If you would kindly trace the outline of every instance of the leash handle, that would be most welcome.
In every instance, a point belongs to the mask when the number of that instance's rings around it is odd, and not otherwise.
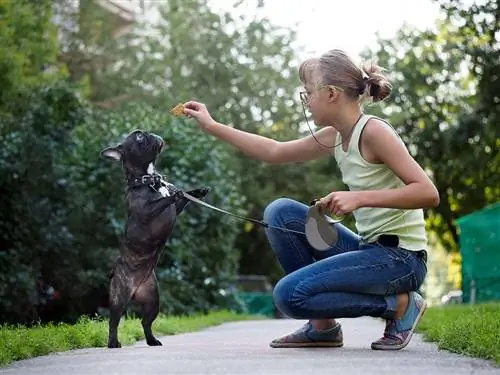
[[[272,226],[265,222],[259,220],[246,217],[224,210],[209,204],[199,199],[192,196],[182,190],[183,196],[193,202],[197,203],[201,205],[219,212],[244,220],[266,227],[266,228],[277,229],[282,231],[305,235],[305,232],[297,231],[291,229]]]

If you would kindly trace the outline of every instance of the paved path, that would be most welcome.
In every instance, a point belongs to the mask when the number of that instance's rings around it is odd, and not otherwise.
[[[21,375],[33,375],[37,374],[56,375],[154,375],[189,374],[204,375],[209,374],[232,375],[240,374],[291,375],[313,374],[317,375],[346,374],[420,375],[500,374],[500,368],[492,366],[491,362],[469,358],[438,350],[434,344],[423,342],[420,336],[415,336],[409,346],[403,350],[395,352],[383,352],[370,350],[370,342],[380,336],[384,323],[373,318],[339,319],[343,325],[344,339],[344,348],[278,349],[273,349],[268,346],[270,339],[295,329],[303,322],[288,320],[274,320],[228,323],[198,332],[161,338],[164,347],[147,347],[142,340],[133,346],[110,350],[105,348],[81,349],[17,362],[0,369],[0,374]]]

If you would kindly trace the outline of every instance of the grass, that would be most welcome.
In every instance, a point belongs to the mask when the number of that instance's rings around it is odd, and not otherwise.
[[[95,320],[83,317],[77,324],[71,325],[65,324],[37,326],[28,328],[23,326],[0,326],[0,366],[9,364],[13,361],[40,356],[55,352],[60,352],[73,349],[95,347],[105,347],[107,344],[108,320]],[[225,322],[255,319],[262,317],[237,314],[225,311],[211,313],[207,315],[200,315],[181,317],[159,316],[153,324],[153,331],[157,336],[164,335],[173,335],[181,333],[196,331],[207,327],[221,324]],[[142,327],[139,319],[123,318],[119,327],[119,339],[122,345],[129,345],[139,340],[144,340]]]
[[[418,332],[422,333],[426,340],[436,342],[439,348],[453,352],[469,356],[491,360],[500,366],[500,304],[484,304],[480,305],[452,305],[444,307],[436,307],[428,308],[418,327]]]

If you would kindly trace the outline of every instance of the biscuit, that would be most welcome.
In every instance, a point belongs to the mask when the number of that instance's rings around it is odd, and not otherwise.
[[[175,116],[180,116],[184,115],[184,109],[185,109],[184,105],[180,103],[170,110],[171,113]]]

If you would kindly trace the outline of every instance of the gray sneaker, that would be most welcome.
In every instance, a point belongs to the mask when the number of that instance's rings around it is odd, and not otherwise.
[[[343,336],[341,326],[338,322],[334,327],[327,330],[321,331],[317,331],[312,324],[309,322],[303,326],[290,334],[284,336],[271,341],[270,346],[274,348],[288,348],[311,347],[343,347]]]
[[[411,339],[414,331],[419,321],[423,315],[426,309],[426,302],[417,292],[409,292],[409,298],[408,307],[406,312],[400,319],[387,321],[383,337],[371,344],[371,348],[375,350],[400,350],[407,346]]]

